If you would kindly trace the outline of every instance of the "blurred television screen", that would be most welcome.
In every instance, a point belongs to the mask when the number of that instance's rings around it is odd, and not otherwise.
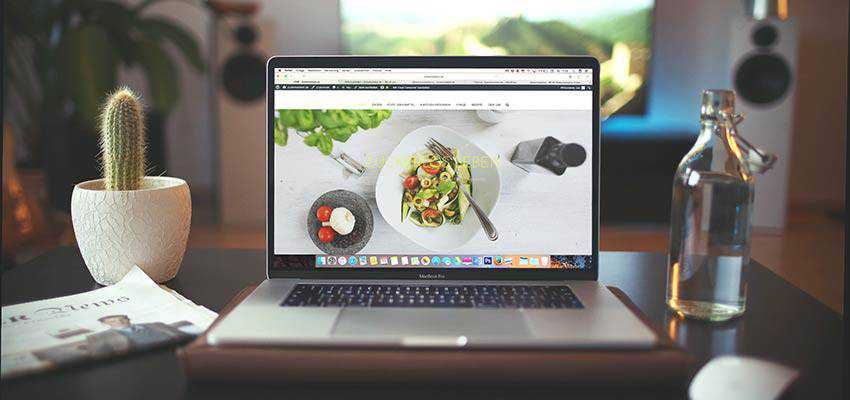
[[[600,0],[591,2],[582,0],[542,1],[488,0],[484,1],[431,0],[418,6],[392,0],[377,0],[366,2],[351,0],[340,0],[343,42],[348,54],[367,55],[592,55],[600,61],[602,118],[617,114],[644,114],[646,109],[648,68],[651,56],[653,0]]]

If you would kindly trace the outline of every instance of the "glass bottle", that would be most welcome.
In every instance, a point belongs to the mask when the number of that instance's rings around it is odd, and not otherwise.
[[[739,135],[736,126],[744,118],[734,110],[735,93],[725,90],[705,90],[701,97],[700,133],[694,146],[680,163],[674,177],[671,213],[670,253],[668,263],[667,304],[675,312],[683,316],[714,321],[724,321],[740,315],[745,311],[747,286],[745,270],[750,262],[750,239],[755,175],[771,168],[777,157],[757,149]]]

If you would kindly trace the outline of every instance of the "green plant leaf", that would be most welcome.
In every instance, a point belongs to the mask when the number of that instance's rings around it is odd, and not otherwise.
[[[374,110],[371,115],[371,124],[370,129],[378,126],[385,120],[389,118],[392,114],[392,110]]]
[[[324,132],[327,134],[333,139],[340,142],[346,142],[357,130],[357,126],[342,126],[342,127],[330,129],[326,129]]]
[[[317,146],[321,153],[325,155],[329,155],[332,151],[333,145],[332,139],[328,136],[324,134],[319,133],[319,137],[318,139]]]
[[[355,111],[351,110],[340,110],[338,115],[343,124],[350,126],[358,124],[357,117]]]
[[[136,45],[135,52],[141,65],[145,72],[150,92],[151,101],[154,109],[167,114],[173,107],[179,98],[179,73],[173,61],[163,49],[155,43],[151,41],[139,41]]]
[[[123,63],[132,66],[137,60],[133,51],[135,41],[133,37],[136,32],[130,28],[135,25],[136,15],[132,10],[121,3],[107,0],[86,0],[83,7],[87,10],[86,12],[93,24],[99,25],[107,30],[110,36],[113,46]]]
[[[165,40],[170,41],[181,53],[188,63],[198,71],[203,72],[206,67],[205,62],[201,55],[197,39],[188,31],[179,25],[168,19],[163,17],[145,17],[135,20],[136,26],[140,31],[158,42]]]
[[[291,110],[281,109],[276,111],[276,124],[295,129],[296,131],[310,133],[304,140],[304,143],[312,147],[318,147],[323,154],[329,155],[333,148],[333,141],[346,142],[359,128],[368,129],[375,128],[392,114],[390,110],[342,110],[338,109],[322,110]]]
[[[287,145],[288,137],[288,133],[285,129],[281,130],[275,129],[274,136],[274,141],[277,145],[281,146],[285,146]]]
[[[277,145],[282,146],[286,146],[288,141],[288,133],[287,128],[281,121],[280,117],[276,117],[274,123],[274,141]]]
[[[64,85],[74,103],[77,116],[91,126],[95,126],[100,104],[106,94],[114,88],[116,77],[116,55],[111,43],[107,31],[101,27],[88,24],[69,29],[62,38],[57,47],[57,59],[61,60],[59,81]]]
[[[357,123],[360,128],[367,129],[371,128],[371,122],[368,110],[353,110],[357,118]]]
[[[286,127],[295,127],[296,123],[296,112],[293,110],[277,110],[276,112],[278,116],[278,120]]]
[[[316,110],[314,114],[316,118],[319,122],[324,128],[329,129],[335,128],[341,125],[341,121],[336,117],[336,113],[340,110],[328,110],[324,111],[320,110]]]
[[[317,127],[312,110],[295,110],[295,117],[296,122],[295,126],[297,130],[302,131],[311,131]]]
[[[320,136],[324,136],[322,134],[317,132],[314,132],[304,138],[304,143],[309,146],[313,147],[317,146]]]
[[[452,191],[458,185],[453,181],[445,181],[441,183],[440,183],[437,188],[440,193],[442,194],[446,194]]]

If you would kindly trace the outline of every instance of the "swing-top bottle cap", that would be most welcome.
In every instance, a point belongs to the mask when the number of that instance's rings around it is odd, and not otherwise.
[[[735,108],[735,96],[734,92],[730,90],[714,89],[703,90],[701,95],[700,120],[707,120],[718,121],[722,120],[722,114],[734,114]]]

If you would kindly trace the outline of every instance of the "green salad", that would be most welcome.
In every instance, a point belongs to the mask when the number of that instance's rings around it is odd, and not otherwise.
[[[414,224],[424,227],[439,227],[445,223],[460,224],[469,206],[469,201],[458,187],[458,182],[472,196],[471,170],[469,164],[443,158],[427,150],[423,150],[412,155],[408,161],[403,174],[402,222],[410,217]],[[457,150],[452,148],[453,152],[457,158]]]

